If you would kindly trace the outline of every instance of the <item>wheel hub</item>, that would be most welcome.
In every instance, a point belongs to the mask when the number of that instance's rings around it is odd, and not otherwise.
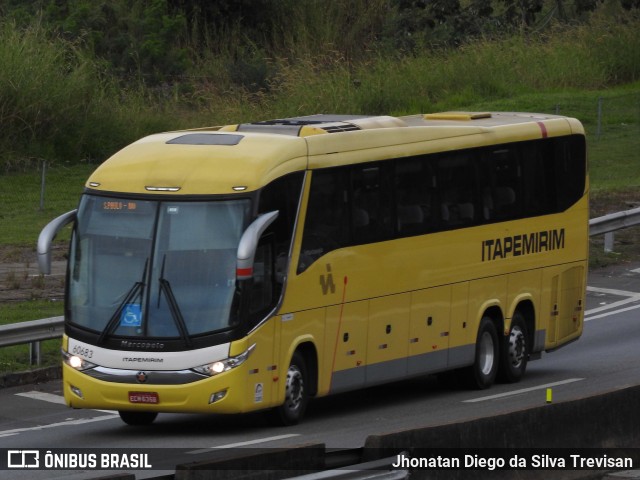
[[[513,367],[519,367],[524,359],[524,356],[526,348],[526,342],[523,331],[519,327],[515,326],[511,331],[509,341],[509,351],[508,349],[509,358]]]
[[[292,365],[287,372],[285,396],[285,402],[289,410],[295,411],[302,405],[304,390],[304,384],[301,371],[294,365]]]

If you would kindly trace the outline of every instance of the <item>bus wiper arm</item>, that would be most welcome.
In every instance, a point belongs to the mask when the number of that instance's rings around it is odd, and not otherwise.
[[[172,317],[180,335],[187,348],[191,348],[192,344],[185,321],[173,292],[169,281],[164,278],[164,271],[166,256],[165,254],[163,261],[160,279],[159,277],[160,289],[160,293],[164,293],[166,297]],[[158,297],[158,304],[160,300],[160,297]]]
[[[164,291],[171,313],[177,328],[186,346],[190,348],[192,347],[192,343],[188,333],[187,327],[170,285],[169,281],[163,278],[159,278],[161,291]]]
[[[146,259],[141,281],[135,282],[115,311],[104,329],[101,333],[97,341],[98,344],[102,344],[116,329],[120,320],[123,308],[138,296],[141,292],[145,285],[144,281],[146,276],[148,259]]]

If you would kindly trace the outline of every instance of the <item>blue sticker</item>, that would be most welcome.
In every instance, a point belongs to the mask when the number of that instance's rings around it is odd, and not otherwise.
[[[125,327],[140,327],[142,323],[142,319],[141,306],[138,304],[126,304],[122,312],[120,320],[120,326]]]

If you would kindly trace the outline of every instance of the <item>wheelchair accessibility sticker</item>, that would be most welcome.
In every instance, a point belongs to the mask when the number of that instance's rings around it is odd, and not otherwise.
[[[141,308],[140,304],[126,304],[122,311],[120,321],[120,326],[125,327],[140,327],[142,323],[142,317]]]

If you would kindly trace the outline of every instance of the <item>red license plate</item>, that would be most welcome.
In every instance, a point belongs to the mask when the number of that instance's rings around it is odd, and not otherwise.
[[[148,404],[159,404],[159,397],[158,393],[154,392],[129,392],[129,403]]]

